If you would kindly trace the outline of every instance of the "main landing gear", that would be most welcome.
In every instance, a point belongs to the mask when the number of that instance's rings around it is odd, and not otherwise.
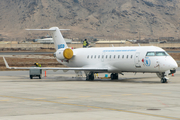
[[[85,72],[86,76],[86,80],[91,81],[95,80],[94,79],[94,72]],[[111,80],[118,79],[118,73],[113,73],[110,75],[111,79]]]
[[[93,81],[94,79],[94,72],[88,72],[90,73],[86,73],[86,80],[88,80]]]
[[[112,73],[110,77],[111,77],[111,80],[118,79],[118,73]]]

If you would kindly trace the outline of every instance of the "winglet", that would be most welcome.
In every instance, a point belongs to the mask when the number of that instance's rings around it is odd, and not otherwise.
[[[10,68],[5,58],[4,57],[3,55],[3,59],[7,69],[8,67],[10,70]]]

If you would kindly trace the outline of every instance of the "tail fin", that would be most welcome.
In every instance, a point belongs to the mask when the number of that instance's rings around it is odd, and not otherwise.
[[[53,38],[54,43],[56,50],[63,48],[67,48],[68,47],[60,31],[63,30],[70,30],[68,29],[60,29],[57,27],[53,27],[49,29],[26,29],[26,30],[41,31],[50,31],[51,34]]]

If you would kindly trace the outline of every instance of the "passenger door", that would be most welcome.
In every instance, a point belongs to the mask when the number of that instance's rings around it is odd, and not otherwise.
[[[135,67],[137,68],[141,68],[140,61],[140,56],[139,58],[140,54],[138,51],[135,55]]]

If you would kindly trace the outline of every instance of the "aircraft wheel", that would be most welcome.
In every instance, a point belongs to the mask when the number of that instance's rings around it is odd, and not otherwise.
[[[111,76],[111,80],[118,79],[118,73],[112,73]]]
[[[115,79],[118,79],[118,73],[115,73]]]
[[[161,83],[167,83],[167,79],[165,78],[161,78]]]
[[[39,75],[39,79],[41,79],[41,75]]]
[[[110,77],[111,77],[111,80],[115,79],[114,78],[114,74],[112,73]]]
[[[93,81],[94,80],[94,76],[88,75],[90,76],[86,77],[86,80],[89,81]]]
[[[30,75],[30,79],[33,79],[33,77],[34,76]]]
[[[94,75],[91,75],[90,78],[90,80],[94,80]]]
[[[92,71],[90,74],[86,76],[86,80],[94,80],[94,73]]]

